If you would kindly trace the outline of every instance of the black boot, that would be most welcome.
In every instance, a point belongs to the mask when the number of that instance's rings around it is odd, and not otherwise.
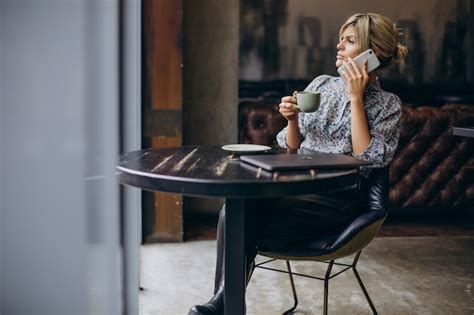
[[[224,266],[225,246],[224,248],[225,240],[225,204],[220,212],[217,231],[217,248],[216,267],[215,278],[214,295],[206,304],[193,306],[187,315],[206,315],[210,314],[217,315],[224,314]],[[251,250],[246,250],[247,262],[247,272],[246,277],[248,282],[252,274],[254,266],[254,260],[256,253],[254,247],[249,247]]]
[[[187,315],[200,315],[211,314],[213,315],[224,314],[224,278],[223,273],[220,278],[221,280],[220,285],[214,295],[206,304],[193,306]],[[247,264],[246,272],[246,276],[247,284],[249,282],[255,267],[255,263],[252,259],[251,262]]]
[[[219,289],[214,295],[206,304],[193,306],[189,312],[188,315],[200,315],[211,314],[213,315],[224,314],[224,287],[222,282],[222,286]]]
[[[214,295],[206,304],[193,306],[187,315],[222,314],[224,313],[224,259],[225,229],[225,204],[220,212],[217,231],[217,246],[216,267],[215,278]]]

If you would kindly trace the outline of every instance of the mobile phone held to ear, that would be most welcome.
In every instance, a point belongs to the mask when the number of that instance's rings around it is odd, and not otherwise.
[[[369,73],[377,68],[380,64],[379,60],[378,59],[372,49],[369,49],[360,54],[355,58],[354,57],[354,62],[360,66],[363,65],[366,60],[368,61],[367,68],[367,72]],[[344,78],[341,73],[342,71],[346,71],[346,69],[344,65],[340,67],[339,67],[337,71]]]

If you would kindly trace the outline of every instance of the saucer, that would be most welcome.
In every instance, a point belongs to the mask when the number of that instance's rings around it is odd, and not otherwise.
[[[271,147],[262,145],[248,144],[228,144],[230,145],[226,145],[222,146],[222,149],[228,151],[232,152],[233,154],[242,155],[247,154],[251,154],[263,152],[270,150],[271,150]]]

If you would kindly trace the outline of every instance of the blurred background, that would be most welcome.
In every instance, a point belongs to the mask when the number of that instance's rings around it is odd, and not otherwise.
[[[471,20],[469,15],[470,3],[465,0],[451,1],[441,0],[435,1],[427,0],[415,2],[399,1],[384,3],[368,0],[349,2],[340,0],[331,2],[304,0],[277,0],[273,1],[241,1],[240,50],[240,80],[296,79],[310,79],[319,73],[337,74],[333,61],[338,40],[340,27],[347,17],[358,12],[380,12],[390,17],[402,30],[401,41],[411,48],[406,71],[402,77],[397,69],[385,72],[380,76],[386,80],[415,84],[424,83],[465,83],[467,78],[472,83],[472,52],[469,48],[472,40]]]
[[[406,69],[390,68],[380,73],[382,88],[399,96],[406,107],[429,106],[439,108],[446,104],[474,104],[474,20],[471,13],[474,7],[473,0],[402,1],[382,2],[373,0],[351,1],[282,0],[200,1],[166,2],[144,0],[143,5],[143,147],[185,144],[217,144],[250,142],[264,144],[273,144],[274,132],[284,126],[277,112],[267,109],[279,103],[280,97],[305,88],[314,77],[323,74],[336,75],[335,58],[339,29],[349,16],[357,12],[378,12],[387,15],[402,29],[401,42],[409,48]],[[197,234],[212,238],[215,232],[206,232],[214,226],[223,200],[202,199],[144,193],[143,238],[145,242],[191,239]],[[408,124],[403,126],[407,133],[401,151],[412,141],[413,134],[425,128],[428,135],[421,143],[442,142],[443,152],[451,152],[457,144],[450,146],[445,143],[452,124],[469,123],[453,116],[472,117],[472,113],[459,114],[456,106],[436,122],[427,123],[429,117],[439,112],[427,113],[422,118],[405,112]],[[409,187],[402,198],[394,196],[393,201],[403,209],[415,205],[419,209],[448,209],[449,201],[433,202],[436,192],[442,191],[447,184],[446,180],[429,183],[419,180],[408,179],[397,184]],[[414,162],[435,154],[424,148],[400,158],[405,166],[396,168],[396,173],[407,173],[412,167],[411,177],[428,177],[449,154],[439,155],[430,159],[430,166],[422,171],[414,167]],[[462,184],[449,188],[457,194],[450,194],[451,201],[462,198],[461,205],[472,205],[472,192],[462,169]],[[437,170],[454,177],[462,165],[468,164],[470,154],[462,153],[453,170]],[[426,196],[416,201],[407,199],[417,192]]]

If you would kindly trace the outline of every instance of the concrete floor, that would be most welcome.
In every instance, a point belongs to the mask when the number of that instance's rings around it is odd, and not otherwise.
[[[377,309],[380,314],[474,314],[474,237],[381,237],[375,239],[364,251],[359,261],[358,270]],[[186,314],[192,305],[207,301],[212,291],[213,285],[215,250],[215,241],[196,241],[177,244],[155,244],[141,246],[141,283],[145,290],[140,293],[140,315],[177,315]],[[247,314],[280,314],[292,305],[291,289],[287,275],[269,271],[257,269],[247,289]],[[370,309],[362,293],[352,272],[348,271],[331,280],[329,288],[329,314],[371,314]],[[295,281],[300,301],[297,314],[322,314],[323,281],[297,277]],[[325,271],[325,264],[310,262],[294,262],[294,271],[322,276]],[[279,261],[276,266],[284,267],[284,262]]]

